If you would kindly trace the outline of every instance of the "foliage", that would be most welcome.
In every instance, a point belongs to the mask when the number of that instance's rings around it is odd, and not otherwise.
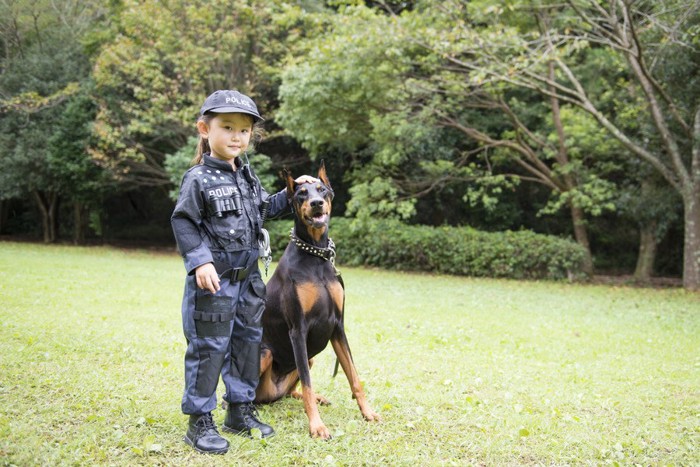
[[[315,390],[333,402],[319,411],[335,437],[327,443],[309,438],[303,404],[291,397],[259,408],[261,419],[274,427],[279,435],[267,440],[250,440],[222,432],[232,445],[226,456],[206,456],[195,452],[182,441],[188,418],[179,412],[182,393],[182,358],[186,348],[179,311],[185,270],[176,252],[135,251],[113,248],[79,248],[0,242],[0,324],[4,332],[0,336],[0,405],[0,449],[4,465],[190,465],[194,466],[369,465],[616,465],[697,465],[700,461],[697,445],[697,374],[700,315],[696,314],[697,296],[678,289],[650,289],[543,282],[478,279],[341,267],[347,293],[345,324],[355,363],[370,403],[384,418],[379,424],[364,423],[342,374],[331,378],[335,357],[329,348],[316,357],[312,375]],[[213,417],[220,427],[224,413],[217,408]],[[100,287],[88,287],[99,277]]]
[[[409,226],[393,221],[355,222],[338,223],[337,218],[333,235],[339,245],[343,245],[343,253],[339,261],[354,265],[370,265],[402,270],[429,271],[477,277],[537,278],[560,279],[579,275],[583,256],[583,250],[572,242],[527,231],[490,233],[477,231],[467,227],[447,227]]]
[[[347,211],[347,215],[355,215],[360,219],[366,220],[373,218],[396,218],[400,220],[406,220],[412,216],[415,212],[415,200],[411,199],[403,200],[398,200],[398,190],[389,180],[380,177],[376,177],[370,181],[354,185],[350,190],[352,198],[348,204]]]
[[[666,184],[662,183],[657,174],[642,169],[634,172],[640,176],[647,176],[637,184],[625,186],[618,191],[616,200],[619,204],[621,214],[640,224],[647,224],[654,223],[656,227],[655,235],[659,239],[663,238],[670,226],[682,216],[682,203],[678,194]]]
[[[249,162],[255,174],[259,179],[263,188],[270,194],[274,193],[273,187],[278,178],[274,171],[272,160],[268,155],[256,152],[249,155]]]
[[[697,106],[696,79],[678,81],[677,70],[697,70],[700,61],[695,37],[700,19],[700,6],[696,1],[680,0],[668,2],[610,2],[606,7],[595,1],[572,0],[565,2],[510,2],[505,9],[490,1],[471,3],[461,2],[449,3],[445,9],[436,9],[433,15],[463,20],[451,22],[453,34],[434,43],[427,39],[429,49],[440,52],[453,68],[473,77],[474,86],[513,87],[534,92],[545,98],[578,108],[586,112],[635,157],[653,167],[682,197],[684,208],[684,284],[690,289],[700,289],[700,209],[697,202],[700,197],[700,178],[695,170],[700,160],[698,148],[700,113]],[[589,55],[592,48],[603,52],[596,57],[610,57],[601,74],[608,77],[619,75],[618,84],[626,84],[613,96],[587,84],[591,81]],[[483,14],[484,30],[465,27],[474,13]],[[630,124],[631,111],[636,105],[641,110],[634,125]],[[538,26],[528,28],[525,23],[528,19]],[[592,193],[604,192],[597,183]]]
[[[3,144],[0,153],[0,161],[4,168],[0,176],[0,199],[34,199],[42,215],[45,241],[55,241],[58,224],[56,217],[57,207],[61,199],[98,210],[102,194],[109,188],[105,171],[93,162],[88,151],[92,136],[91,128],[96,109],[89,95],[92,87],[89,59],[84,53],[81,37],[92,26],[91,22],[98,14],[98,7],[92,3],[54,2],[35,1],[1,6],[3,14],[0,30],[6,47],[0,71],[0,140]]]
[[[68,101],[62,114],[56,119],[62,124],[56,127],[48,139],[47,162],[49,171],[60,180],[61,190],[69,200],[86,203],[99,210],[102,196],[113,187],[110,182],[107,172],[97,165],[87,152],[92,140],[92,124],[96,111],[94,103],[90,96],[90,84],[86,83],[85,90]]]
[[[503,277],[517,279],[570,279],[581,275],[583,249],[571,241],[528,231],[484,232],[467,227],[450,227],[410,226],[395,220],[354,220],[335,217],[332,222],[330,233],[338,249],[338,263],[353,266],[370,266],[407,271],[423,271],[477,277]],[[293,223],[275,221],[265,226],[270,232],[273,256],[281,255],[289,240],[289,231]]]
[[[252,0],[237,2],[235,8],[225,0],[193,2],[181,0],[150,1],[128,3],[129,7],[121,10],[113,26],[114,39],[105,45],[96,60],[95,73],[100,106],[97,127],[100,143],[94,150],[97,158],[117,171],[124,183],[146,185],[168,184],[172,180],[163,166],[165,154],[174,154],[188,145],[188,139],[195,133],[194,125],[201,104],[206,96],[217,89],[237,89],[252,97],[268,120],[275,100],[275,78],[267,62],[276,63],[287,51],[280,45],[289,36],[300,34],[298,30],[304,20],[302,10],[278,1]]]
[[[271,251],[274,259],[278,260],[281,256],[290,240],[290,231],[294,224],[292,220],[286,219],[276,219],[272,220],[268,220],[263,227],[268,230],[271,244]]]
[[[167,155],[164,161],[164,169],[168,174],[171,183],[173,188],[169,193],[170,198],[175,201],[179,195],[179,190],[182,178],[185,172],[191,167],[196,148],[198,141],[198,137],[191,137],[186,145],[179,149],[176,153]],[[258,153],[253,153],[248,157],[255,173],[261,181],[263,188],[271,187],[277,178],[272,173],[272,161],[268,156]]]
[[[184,173],[191,167],[192,163],[198,143],[198,137],[192,136],[187,140],[187,144],[178,149],[174,154],[168,154],[165,158],[163,166],[169,177],[172,188],[169,193],[170,198],[175,201],[178,197],[181,183]]]
[[[401,69],[406,66],[400,50],[395,47],[396,36],[387,30],[390,26],[386,19],[365,8],[342,8],[342,14],[329,18],[329,33],[307,39],[314,47],[308,46],[308,53],[291,62],[284,70],[279,92],[282,103],[276,116],[281,124],[310,150],[315,155],[324,148],[352,152],[368,144],[372,130],[371,118],[386,109],[398,96],[397,84]],[[358,34],[357,23],[363,23],[362,33]],[[368,48],[368,38],[376,41]],[[340,62],[336,57],[344,57]]]
[[[123,231],[130,238],[153,238],[137,227],[154,219],[169,239],[168,215],[156,216],[140,203],[171,208],[166,192],[176,188],[191,156],[195,121],[202,98],[217,87],[236,87],[253,96],[265,116],[270,138],[260,149],[272,157],[273,170],[265,157],[250,157],[261,178],[285,165],[301,171],[322,157],[332,166],[339,209],[362,220],[386,218],[432,225],[472,225],[486,230],[511,229],[579,236],[581,227],[590,228],[592,253],[620,267],[620,249],[632,247],[633,229],[670,233],[663,256],[677,259],[676,245],[686,240],[686,270],[691,272],[700,232],[678,229],[700,225],[692,209],[700,186],[691,170],[698,138],[694,131],[700,84],[699,17],[697,1],[633,2],[486,0],[437,2],[433,0],[399,1],[246,0],[242,2],[162,0],[135,1],[20,0],[0,3],[0,161],[6,169],[0,175],[0,231],[22,218],[25,225],[37,225],[36,212],[43,212],[45,225],[68,226],[66,202],[89,204],[91,219],[122,218],[118,200],[130,199]],[[277,180],[267,178],[262,185],[272,187]],[[611,254],[599,247],[608,241]],[[58,217],[46,218],[53,208]]]
[[[15,12],[16,27],[15,55],[5,57],[0,78],[0,94],[4,97],[0,103],[0,133],[3,143],[0,160],[4,168],[0,175],[0,199],[26,196],[35,190],[43,191],[80,189],[80,185],[76,185],[71,161],[62,159],[66,157],[87,158],[85,147],[87,137],[85,127],[91,120],[91,110],[76,113],[75,106],[84,105],[85,96],[76,95],[80,89],[79,80],[86,80],[90,66],[82,53],[80,45],[70,31],[71,25],[63,25],[60,17],[55,17],[45,12],[46,6],[38,4],[31,7],[18,5]],[[76,127],[81,134],[73,144],[84,146],[78,149],[83,155],[66,154],[56,143]],[[31,31],[30,14],[41,29]],[[3,24],[6,35],[9,24]],[[66,118],[68,113],[72,113],[71,118]]]
[[[415,199],[451,185],[472,181],[485,173],[485,169],[469,160],[469,148],[452,130],[441,128],[432,110],[416,97],[416,89],[426,84],[410,81],[414,69],[419,66],[424,54],[416,45],[406,39],[394,17],[364,6],[347,4],[341,7],[338,14],[327,19],[328,26],[321,34],[309,36],[305,42],[308,53],[289,63],[282,76],[278,117],[284,128],[304,145],[313,157],[322,156],[330,160],[349,159],[351,164],[348,178],[353,185],[349,213],[364,217],[383,215],[405,219],[414,214]]]
[[[574,206],[593,216],[615,207],[611,200],[615,185],[596,169],[595,155],[577,149],[576,142],[592,127],[596,137],[601,133],[596,126],[578,128],[566,117],[574,113],[568,107],[562,110],[567,140],[561,143],[572,151],[562,155],[549,115],[553,111],[536,93],[485,79],[449,60],[452,55],[466,60],[485,36],[515,54],[519,53],[517,34],[536,30],[535,22],[509,27],[498,21],[499,34],[470,17],[466,11],[454,11],[455,3],[437,9],[419,2],[419,7],[396,16],[355,4],[345,6],[323,34],[307,38],[309,53],[287,67],[282,76],[280,122],[314,154],[333,152],[336,158],[345,158],[347,152],[369,154],[354,163],[350,177],[353,184],[348,213],[365,219],[378,216],[405,219],[414,216],[416,199],[428,198],[445,219],[463,202],[494,212],[504,190],[511,190],[520,179],[538,182],[551,189],[551,202],[540,213],[549,215],[564,207]],[[596,145],[597,153],[607,157],[611,144]]]
[[[545,185],[552,190],[552,200],[542,213],[551,213],[563,206],[570,207],[577,240],[587,249],[589,244],[581,212],[597,215],[614,208],[616,186],[605,166],[608,160],[622,166],[630,154],[653,167],[681,194],[686,212],[684,274],[688,288],[699,287],[700,209],[696,207],[700,191],[700,180],[691,168],[697,166],[697,108],[694,97],[687,103],[682,96],[693,95],[697,80],[679,81],[675,71],[697,69],[697,49],[692,46],[700,15],[697,2],[679,0],[662,5],[612,2],[609,9],[588,1],[546,2],[511,1],[504,4],[488,0],[476,2],[448,2],[435,9],[434,2],[418,2],[416,9],[388,16],[350,2],[324,35],[310,39],[317,47],[289,70],[281,87],[282,116],[286,106],[298,112],[284,124],[314,152],[321,146],[366,149],[374,154],[369,174],[387,178],[383,183],[395,185],[400,198],[425,195],[425,191],[409,189],[399,181],[420,179],[413,165],[405,164],[407,154],[420,155],[422,136],[440,127],[455,130],[478,144],[457,146],[447,158],[438,156],[442,164],[454,164],[449,171],[459,181],[470,181],[459,173],[476,154],[486,155],[489,148],[494,151],[495,170]],[[603,153],[600,159],[575,147],[577,142],[600,138],[602,129],[616,140],[616,144],[595,146],[593,153]],[[395,138],[387,145],[385,135],[403,135],[402,129],[421,125],[428,131],[408,131],[414,139]],[[468,172],[470,178],[493,174],[487,158],[479,171]],[[578,114],[587,113],[596,124],[589,138],[584,122]],[[444,187],[447,180],[433,176],[428,192]],[[340,114],[325,115],[317,109],[324,105],[339,110]],[[305,104],[301,98],[306,89],[313,89],[312,98]],[[690,56],[676,63],[681,48]],[[374,97],[381,88],[390,101]],[[404,127],[395,123],[401,119],[414,121]],[[320,114],[330,125],[315,124]],[[374,46],[390,55],[382,60]],[[685,12],[679,21],[674,18],[675,11]],[[359,202],[359,209],[377,205]],[[334,59],[341,54],[347,60],[337,63]],[[372,190],[365,188],[358,191],[364,196]],[[381,126],[381,121],[392,121],[394,125]],[[360,76],[372,77],[367,85]],[[351,121],[355,132],[346,131]],[[586,269],[592,266],[589,252]],[[366,170],[364,163],[354,174]],[[381,112],[372,107],[378,101]],[[382,69],[388,60],[393,66]],[[391,197],[383,202],[392,205]]]

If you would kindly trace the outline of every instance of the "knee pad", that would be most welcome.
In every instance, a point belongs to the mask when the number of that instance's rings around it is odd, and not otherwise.
[[[232,341],[231,352],[231,374],[243,380],[252,381],[258,381],[260,370],[260,343],[242,340],[238,341]]]

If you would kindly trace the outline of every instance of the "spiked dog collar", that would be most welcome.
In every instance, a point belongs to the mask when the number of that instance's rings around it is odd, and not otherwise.
[[[336,275],[340,275],[340,271],[336,268],[335,263],[336,254],[335,245],[331,238],[328,238],[328,247],[324,248],[318,247],[303,241],[295,234],[294,227],[290,231],[290,239],[300,250],[323,259],[330,262],[334,269]]]

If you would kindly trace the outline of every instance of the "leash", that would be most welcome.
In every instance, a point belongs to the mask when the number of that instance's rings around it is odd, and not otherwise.
[[[265,275],[267,278],[269,266],[272,260],[270,238],[268,231],[263,226],[267,218],[270,203],[268,199],[261,203],[260,210],[261,217],[260,222],[259,251],[259,256],[263,261],[265,269]]]
[[[269,234],[267,230],[263,228],[260,229],[261,237],[259,243],[259,257],[263,262],[265,270],[265,275],[267,278],[269,266],[272,260],[270,238]]]
[[[334,270],[336,276],[342,275],[335,265],[336,253],[335,245],[331,238],[328,238],[328,248],[321,248],[303,241],[295,234],[294,227],[290,230],[290,239],[301,250],[330,262]]]

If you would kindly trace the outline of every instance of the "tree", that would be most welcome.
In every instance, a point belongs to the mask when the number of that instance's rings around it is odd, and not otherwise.
[[[644,283],[649,282],[654,272],[658,245],[665,236],[667,231],[682,215],[680,207],[682,203],[678,194],[673,188],[663,181],[659,175],[647,164],[637,159],[632,159],[625,168],[634,176],[627,178],[628,182],[621,187],[616,198],[616,203],[623,218],[627,218],[638,225],[639,233],[639,251],[633,277],[636,282]]]
[[[329,25],[328,32],[309,41],[317,45],[284,72],[281,89],[280,122],[314,154],[331,151],[344,158],[349,153],[369,155],[358,159],[359,169],[353,172],[353,199],[349,206],[361,215],[389,215],[393,210],[404,218],[414,213],[406,201],[457,190],[457,199],[472,203],[477,200],[494,211],[494,198],[519,180],[534,181],[546,186],[553,194],[548,213],[563,205],[570,209],[575,237],[588,251],[587,271],[592,272],[592,262],[584,216],[597,214],[612,207],[613,186],[597,174],[590,155],[570,149],[572,140],[584,139],[572,131],[581,131],[583,117],[553,98],[543,102],[539,94],[519,87],[486,82],[479,76],[459,68],[444,58],[443,43],[454,55],[464,46],[459,27],[476,27],[467,19],[460,22],[439,8],[428,11],[420,9],[393,16],[366,8],[347,6]],[[587,125],[597,133],[587,141],[604,139],[593,125]],[[597,144],[597,152],[611,149],[609,144]],[[537,30],[536,22],[532,21],[523,30]],[[513,41],[508,36],[492,40]],[[553,64],[549,64],[549,72],[554,73]]]
[[[537,16],[543,26],[540,33],[509,35],[510,42],[491,40],[465,28],[461,30],[462,42],[472,45],[455,53],[446,46],[443,51],[446,58],[456,67],[480,75],[485,79],[528,89],[577,107],[588,113],[632,154],[652,167],[678,192],[683,201],[684,213],[684,250],[683,283],[688,290],[700,289],[700,107],[698,99],[700,56],[697,33],[700,28],[700,5],[697,1],[683,0],[659,2],[611,0],[602,2],[591,0],[568,0],[563,4],[544,1],[510,2],[506,5],[519,13]],[[590,92],[576,66],[591,49],[602,49],[625,62],[628,78],[622,82],[630,95],[644,103],[644,107],[637,117],[654,135],[660,146],[651,145],[644,131],[626,128],[617,117],[621,108],[603,106],[595,94]],[[446,3],[446,10],[455,16],[467,11],[498,16],[507,11],[491,2],[468,3],[455,1]],[[554,80],[543,63],[552,62],[555,67]],[[498,34],[499,23],[492,30],[492,34]]]
[[[71,98],[64,106],[48,139],[46,163],[51,175],[56,179],[57,191],[73,204],[73,243],[82,244],[85,240],[91,214],[99,216],[104,195],[114,188],[109,173],[95,163],[88,151],[93,139],[92,126],[96,112],[96,107],[91,96],[90,85],[86,82],[81,93]]]
[[[149,186],[163,186],[171,183],[171,178],[164,166],[165,157],[187,146],[189,138],[196,134],[194,124],[205,96],[218,89],[237,89],[252,97],[266,118],[266,126],[274,126],[278,64],[289,52],[285,45],[315,26],[307,21],[303,8],[275,0],[249,0],[236,2],[235,7],[227,0],[201,1],[170,0],[166,1],[147,0],[122,9],[113,24],[113,39],[102,48],[94,66],[99,108],[97,119],[98,144],[94,146],[94,157],[102,164],[110,168],[124,187]],[[319,2],[307,1],[308,8],[318,9]]]
[[[89,28],[93,19],[99,16],[99,8],[90,3],[73,1],[54,2],[37,0],[32,2],[5,3],[1,5],[0,37],[4,46],[0,79],[0,93],[3,97],[0,107],[0,138],[3,142],[0,158],[4,168],[0,176],[0,199],[21,198],[33,198],[41,214],[44,241],[51,242],[57,238],[58,232],[57,210],[61,196],[69,197],[93,182],[92,180],[71,178],[70,172],[75,163],[90,161],[84,146],[69,148],[56,143],[64,136],[72,135],[72,125],[85,126],[91,118],[90,112],[80,116],[80,123],[63,119],[89,75],[89,61],[80,42],[82,36]]]
[[[624,165],[631,155],[654,168],[682,197],[685,215],[684,284],[689,290],[698,288],[699,187],[697,79],[698,74],[698,3],[681,0],[666,3],[580,0],[560,2],[522,0],[482,1],[419,2],[390,20],[363,7],[342,7],[326,33],[312,41],[316,47],[285,71],[281,94],[280,121],[314,153],[331,150],[357,153],[364,164],[369,159],[382,181],[365,181],[365,192],[396,201],[411,195],[400,188],[401,180],[428,180],[427,189],[441,189],[450,183],[484,175],[473,168],[491,168],[490,162],[515,161],[527,178],[551,187],[554,197],[551,206],[568,205],[574,221],[574,232],[581,243],[587,244],[583,213],[595,215],[611,205],[616,188],[606,176],[606,165]],[[434,126],[453,127],[478,143],[475,147],[463,144],[446,157],[428,157],[419,164],[406,164],[409,144],[422,134],[447,135]],[[599,141],[614,140],[575,157],[575,140],[592,139],[575,131],[584,113],[596,123],[591,128]],[[473,154],[490,154],[487,162],[475,163]],[[355,193],[362,192],[361,185],[354,186]]]

